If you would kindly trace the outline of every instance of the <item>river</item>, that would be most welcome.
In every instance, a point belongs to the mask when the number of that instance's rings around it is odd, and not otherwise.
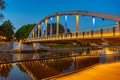
[[[78,71],[96,64],[110,63],[113,62],[120,61],[120,48],[118,47],[106,47],[104,48],[97,49],[92,50],[88,49],[89,50],[71,51],[66,51],[68,52],[63,51],[55,52],[42,52],[44,51],[37,53],[22,53],[4,52],[0,52],[0,80],[39,80],[50,77],[62,74],[65,74],[71,72]]]

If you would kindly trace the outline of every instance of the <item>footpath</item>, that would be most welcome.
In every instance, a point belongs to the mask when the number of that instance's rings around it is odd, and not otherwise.
[[[67,75],[59,77],[60,78],[55,78],[51,80],[120,80],[120,62],[116,62],[114,63],[100,64],[99,66],[99,64],[88,69],[82,71]]]

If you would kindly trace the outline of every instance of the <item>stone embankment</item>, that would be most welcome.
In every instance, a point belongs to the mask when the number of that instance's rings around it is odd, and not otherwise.
[[[13,43],[11,42],[0,42],[0,52],[5,51],[13,51]]]

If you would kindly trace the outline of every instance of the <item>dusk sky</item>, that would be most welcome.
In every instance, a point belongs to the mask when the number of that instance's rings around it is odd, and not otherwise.
[[[21,27],[23,25],[27,24],[38,23],[40,20],[48,15],[52,14],[56,12],[64,11],[77,10],[88,11],[97,12],[101,12],[105,13],[112,14],[120,15],[120,0],[5,0],[6,4],[6,9],[4,11],[0,11],[4,14],[5,18],[4,21],[9,19],[12,23],[16,29],[15,31]]]

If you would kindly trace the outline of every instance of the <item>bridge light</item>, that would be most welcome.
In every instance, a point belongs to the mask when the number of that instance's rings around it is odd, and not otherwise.
[[[93,16],[93,26],[95,23],[95,18]]]
[[[50,35],[52,38],[52,24],[53,18],[51,16],[50,21]]]
[[[59,35],[59,16],[56,16],[57,23],[56,21],[57,25],[56,23],[57,28],[56,29],[56,34]]]
[[[45,20],[46,26],[45,34],[47,37],[47,28],[48,20],[47,19]]]
[[[92,19],[93,29],[94,31],[95,23],[95,17],[93,15]]]
[[[65,15],[65,24],[64,28],[65,32],[64,32],[66,35],[67,31],[67,15]]]
[[[65,21],[67,21],[67,15],[65,15]]]
[[[41,37],[43,37],[44,32],[43,25],[43,21],[41,24],[41,28],[40,26],[41,30]]]
[[[78,33],[78,25],[79,19],[79,15],[76,15],[76,33]]]
[[[34,27],[34,31],[37,31],[37,27]]]
[[[38,29],[38,39],[40,36],[40,24],[37,25]]]
[[[32,33],[30,33],[29,37],[31,40],[32,36]]]
[[[50,20],[52,21],[53,19],[51,16]]]
[[[34,34],[35,34],[34,30],[32,30],[32,38],[34,38]]]

